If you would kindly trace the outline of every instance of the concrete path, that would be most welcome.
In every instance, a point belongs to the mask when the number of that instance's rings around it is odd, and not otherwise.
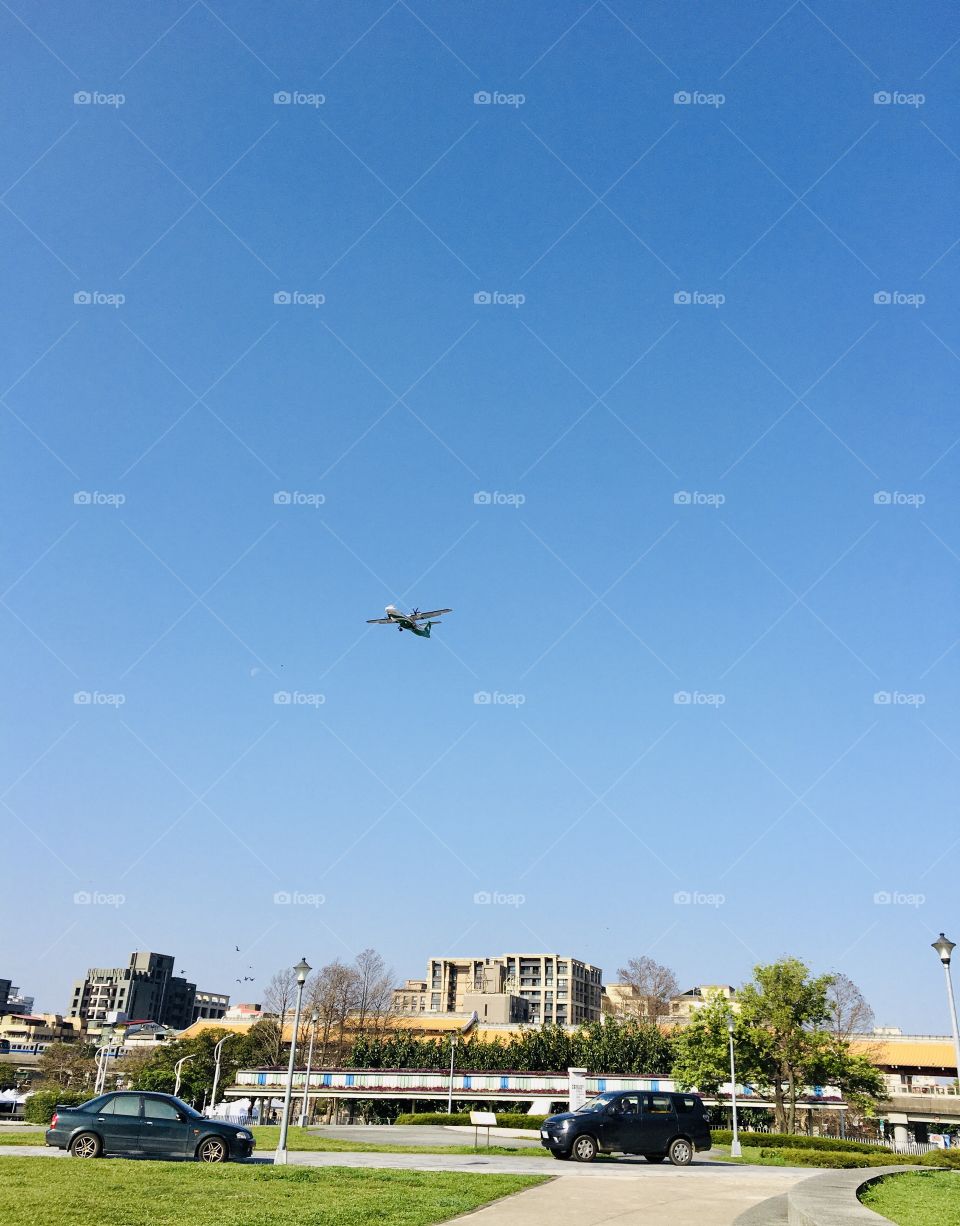
[[[310,1135],[340,1140],[383,1144],[421,1146],[450,1145],[474,1145],[474,1130],[460,1131],[441,1125],[328,1125],[309,1128]],[[517,1137],[516,1130],[510,1130],[512,1135],[497,1137],[497,1129],[491,1129],[491,1146],[501,1145],[513,1148],[530,1147],[541,1149],[539,1131],[531,1131],[527,1136]],[[481,1129],[479,1143],[482,1150],[486,1143],[484,1130]]]

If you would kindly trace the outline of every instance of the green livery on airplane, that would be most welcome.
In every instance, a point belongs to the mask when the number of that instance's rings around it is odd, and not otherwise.
[[[391,604],[385,607],[386,617],[377,619],[368,619],[367,624],[391,624],[396,625],[399,631],[407,630],[420,637],[430,637],[432,626],[439,623],[437,619],[453,610],[449,608],[423,612],[416,608],[407,614],[403,613]]]

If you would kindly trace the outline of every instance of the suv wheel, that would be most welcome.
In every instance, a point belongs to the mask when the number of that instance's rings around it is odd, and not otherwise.
[[[667,1155],[673,1165],[680,1166],[688,1165],[692,1162],[693,1156],[693,1148],[691,1143],[685,1138],[677,1138],[670,1143]]]
[[[661,1154],[650,1154],[648,1153],[643,1155],[646,1161],[653,1164],[662,1163],[667,1155]]]
[[[102,1152],[102,1142],[99,1136],[93,1133],[85,1132],[77,1135],[70,1143],[69,1150],[71,1156],[79,1158],[98,1158]]]
[[[575,1160],[582,1162],[591,1162],[596,1158],[598,1151],[598,1147],[596,1141],[590,1136],[585,1134],[576,1138],[572,1147],[572,1155]]]

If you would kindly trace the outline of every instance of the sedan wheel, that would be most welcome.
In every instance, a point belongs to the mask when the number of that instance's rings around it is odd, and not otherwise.
[[[676,1138],[669,1147],[668,1156],[673,1165],[681,1166],[688,1165],[692,1162],[693,1154],[693,1149],[689,1141],[683,1138]]]
[[[591,1136],[584,1135],[577,1138],[574,1143],[572,1149],[572,1155],[577,1161],[584,1162],[592,1162],[596,1157],[598,1150],[597,1144]]]
[[[96,1134],[90,1133],[82,1133],[74,1138],[69,1147],[71,1156],[79,1158],[94,1158],[99,1157],[102,1151],[102,1142]]]
[[[217,1138],[208,1138],[199,1145],[196,1156],[198,1161],[209,1163],[221,1163],[228,1160],[228,1150],[224,1141]]]

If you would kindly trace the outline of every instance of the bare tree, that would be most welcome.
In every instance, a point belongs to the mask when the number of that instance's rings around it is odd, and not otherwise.
[[[631,989],[631,998],[623,1002],[625,1010],[631,1015],[652,1021],[668,1011],[669,1001],[679,993],[679,984],[673,971],[647,955],[629,960],[626,966],[618,970],[619,979]]]
[[[855,1033],[870,1033],[874,1023],[874,1013],[858,987],[849,977],[843,974],[836,974],[827,992],[827,999],[830,1012],[829,1026],[837,1038],[846,1041]]]
[[[356,1031],[359,1036],[369,1032],[379,1034],[392,1007],[392,1001],[394,976],[392,968],[388,967],[381,955],[371,948],[367,948],[358,955],[354,963],[356,982]]]
[[[296,974],[292,968],[284,968],[272,976],[263,994],[263,1015],[275,1015],[283,1025],[288,1014],[293,1010],[297,989]]]
[[[315,1011],[318,1017],[317,1038],[320,1045],[318,1056],[318,1067],[327,1067],[329,1059],[338,1064],[342,1055],[343,1038],[348,1018],[356,1002],[356,978],[354,969],[343,964],[338,958],[318,971],[311,984],[309,1003],[311,1014]]]

